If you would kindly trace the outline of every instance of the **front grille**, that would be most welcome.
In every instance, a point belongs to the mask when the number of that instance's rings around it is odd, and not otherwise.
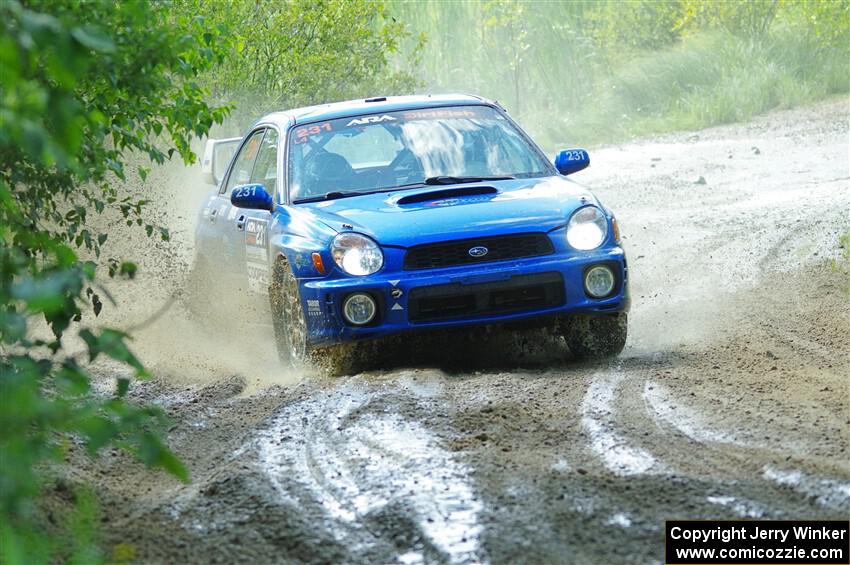
[[[565,304],[565,294],[563,278],[560,273],[542,273],[530,275],[517,275],[505,281],[467,285],[456,283],[416,288],[410,291],[408,304],[409,310],[409,319],[412,323],[429,322],[511,313],[557,307]]]
[[[404,270],[419,270],[498,261],[547,255],[553,253],[554,249],[551,241],[545,233],[528,233],[523,234],[460,240],[411,247],[405,255]],[[487,249],[487,254],[478,257],[470,255],[470,248],[483,247]]]

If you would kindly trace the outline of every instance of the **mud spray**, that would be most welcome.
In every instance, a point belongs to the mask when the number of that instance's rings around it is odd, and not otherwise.
[[[144,183],[131,172],[123,190],[134,197],[147,200],[146,219],[152,224],[167,227],[171,240],[164,241],[156,235],[148,238],[140,226],[128,226],[115,213],[100,218],[110,236],[106,255],[136,262],[139,267],[138,276],[132,281],[111,281],[105,286],[116,303],[107,305],[98,320],[101,324],[127,331],[132,337],[132,349],[156,377],[181,382],[201,384],[236,375],[246,378],[248,391],[297,382],[300,376],[278,361],[267,311],[257,310],[257,303],[245,301],[243,296],[234,295],[228,312],[240,311],[245,315],[225,315],[222,305],[204,296],[192,296],[188,282],[194,259],[194,235],[201,203],[213,188],[204,181],[199,165],[185,166],[178,161],[158,167],[154,166]],[[197,143],[194,150],[202,154],[202,143]],[[139,165],[150,165],[131,161],[131,169]],[[190,300],[201,307],[190,308]]]

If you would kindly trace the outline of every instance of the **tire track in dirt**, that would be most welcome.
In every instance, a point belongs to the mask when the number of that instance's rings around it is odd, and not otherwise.
[[[607,373],[595,373],[581,405],[582,417],[581,422],[583,427],[589,434],[589,448],[602,462],[609,471],[622,476],[634,475],[651,472],[663,472],[664,468],[648,451],[630,444],[625,437],[614,430],[613,422],[615,418],[613,402],[624,376],[621,370],[616,369]]]
[[[335,534],[340,542],[353,545],[355,553],[359,544],[369,544],[373,537],[386,536],[394,520],[405,527],[395,533],[399,563],[420,563],[435,559],[451,563],[482,561],[478,521],[481,505],[468,478],[469,470],[441,446],[441,441],[419,422],[372,407],[372,400],[379,392],[368,392],[356,381],[349,382],[315,398],[290,406],[260,432],[258,441],[259,465],[281,496],[298,506],[319,505],[326,513],[326,528]],[[299,498],[292,499],[292,482],[300,483]]]

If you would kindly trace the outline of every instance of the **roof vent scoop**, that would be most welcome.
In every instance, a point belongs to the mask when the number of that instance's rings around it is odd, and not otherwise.
[[[413,194],[403,197],[396,202],[400,205],[411,204],[445,199],[469,196],[487,195],[499,193],[496,188],[487,186],[477,186],[473,187],[468,187],[438,190]]]

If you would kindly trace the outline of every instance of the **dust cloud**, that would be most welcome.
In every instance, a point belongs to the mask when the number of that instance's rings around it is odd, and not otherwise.
[[[181,382],[200,384],[235,375],[246,378],[248,392],[270,386],[292,384],[302,377],[279,362],[269,317],[262,301],[245,298],[244,294],[235,294],[225,303],[211,296],[194,295],[189,283],[194,259],[194,241],[199,209],[213,188],[203,180],[200,165],[184,166],[180,161],[153,167],[143,183],[133,171],[138,166],[151,166],[140,159],[131,159],[128,177],[123,190],[130,195],[147,200],[146,220],[169,229],[170,241],[163,241],[155,231],[153,237],[147,237],[142,226],[127,226],[116,211],[109,211],[95,220],[101,224],[94,227],[110,234],[104,255],[138,263],[138,275],[132,280],[113,280],[106,282],[104,290],[115,302],[108,301],[97,321],[99,325],[121,329],[131,335],[131,348],[155,377]],[[199,142],[193,149],[202,155],[203,144]]]

